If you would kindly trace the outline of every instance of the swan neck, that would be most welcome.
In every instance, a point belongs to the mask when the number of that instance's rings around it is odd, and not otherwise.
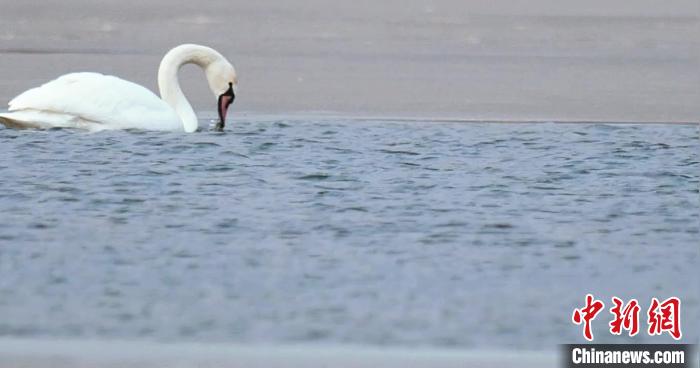
[[[204,69],[209,65],[214,62],[217,54],[216,51],[206,47],[197,45],[181,45],[169,51],[164,57],[161,62],[158,73],[158,84],[161,97],[166,103],[172,107],[180,119],[186,132],[194,132],[198,127],[198,120],[191,105],[185,96],[181,89],[178,78],[178,72],[183,65],[192,63],[197,65]]]

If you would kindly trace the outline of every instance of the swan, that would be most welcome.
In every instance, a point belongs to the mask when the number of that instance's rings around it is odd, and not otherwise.
[[[10,101],[8,112],[0,114],[0,122],[8,127],[21,128],[76,128],[94,131],[121,129],[134,129],[194,132],[198,127],[198,121],[192,107],[185,97],[178,82],[177,73],[182,66],[189,63],[196,64],[204,70],[210,88],[217,99],[217,110],[220,117],[215,129],[223,130],[228,109],[236,96],[238,81],[234,67],[226,58],[212,48],[193,44],[184,44],[171,49],[163,58],[158,69],[158,85],[161,98],[143,86],[112,76],[91,72],[70,73],[33,89],[27,90]]]

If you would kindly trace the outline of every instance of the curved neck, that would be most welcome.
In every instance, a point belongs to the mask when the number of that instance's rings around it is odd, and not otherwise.
[[[191,63],[195,64],[205,69],[215,61],[218,53],[212,49],[203,46],[187,44],[176,47],[168,52],[163,58],[160,65],[158,73],[158,84],[161,97],[165,102],[173,108],[182,121],[185,132],[194,132],[198,127],[198,121],[193,109],[183,93],[180,87],[177,75],[181,67],[186,64]]]

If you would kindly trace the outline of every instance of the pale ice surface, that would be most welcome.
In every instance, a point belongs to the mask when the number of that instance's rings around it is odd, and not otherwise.
[[[90,71],[113,74],[156,90],[156,69],[167,49],[188,41],[215,47],[236,65],[241,80],[235,111],[287,114],[292,112],[333,111],[345,116],[366,115],[541,120],[696,122],[700,114],[699,2],[695,0],[521,0],[481,1],[444,0],[332,1],[318,0],[276,1],[212,0],[205,3],[181,0],[98,2],[90,0],[68,0],[37,5],[29,1],[0,1],[0,103],[23,91],[67,72]],[[198,110],[216,110],[216,100],[207,87],[201,72],[192,67],[185,67],[182,76],[183,89]]]

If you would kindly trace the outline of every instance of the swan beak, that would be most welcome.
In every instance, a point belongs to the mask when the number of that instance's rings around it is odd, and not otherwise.
[[[219,96],[218,101],[218,107],[219,121],[216,125],[216,131],[222,131],[225,125],[226,116],[230,105],[232,104],[235,99],[235,94],[233,91],[232,86],[233,85],[229,84],[229,89],[223,94]]]

